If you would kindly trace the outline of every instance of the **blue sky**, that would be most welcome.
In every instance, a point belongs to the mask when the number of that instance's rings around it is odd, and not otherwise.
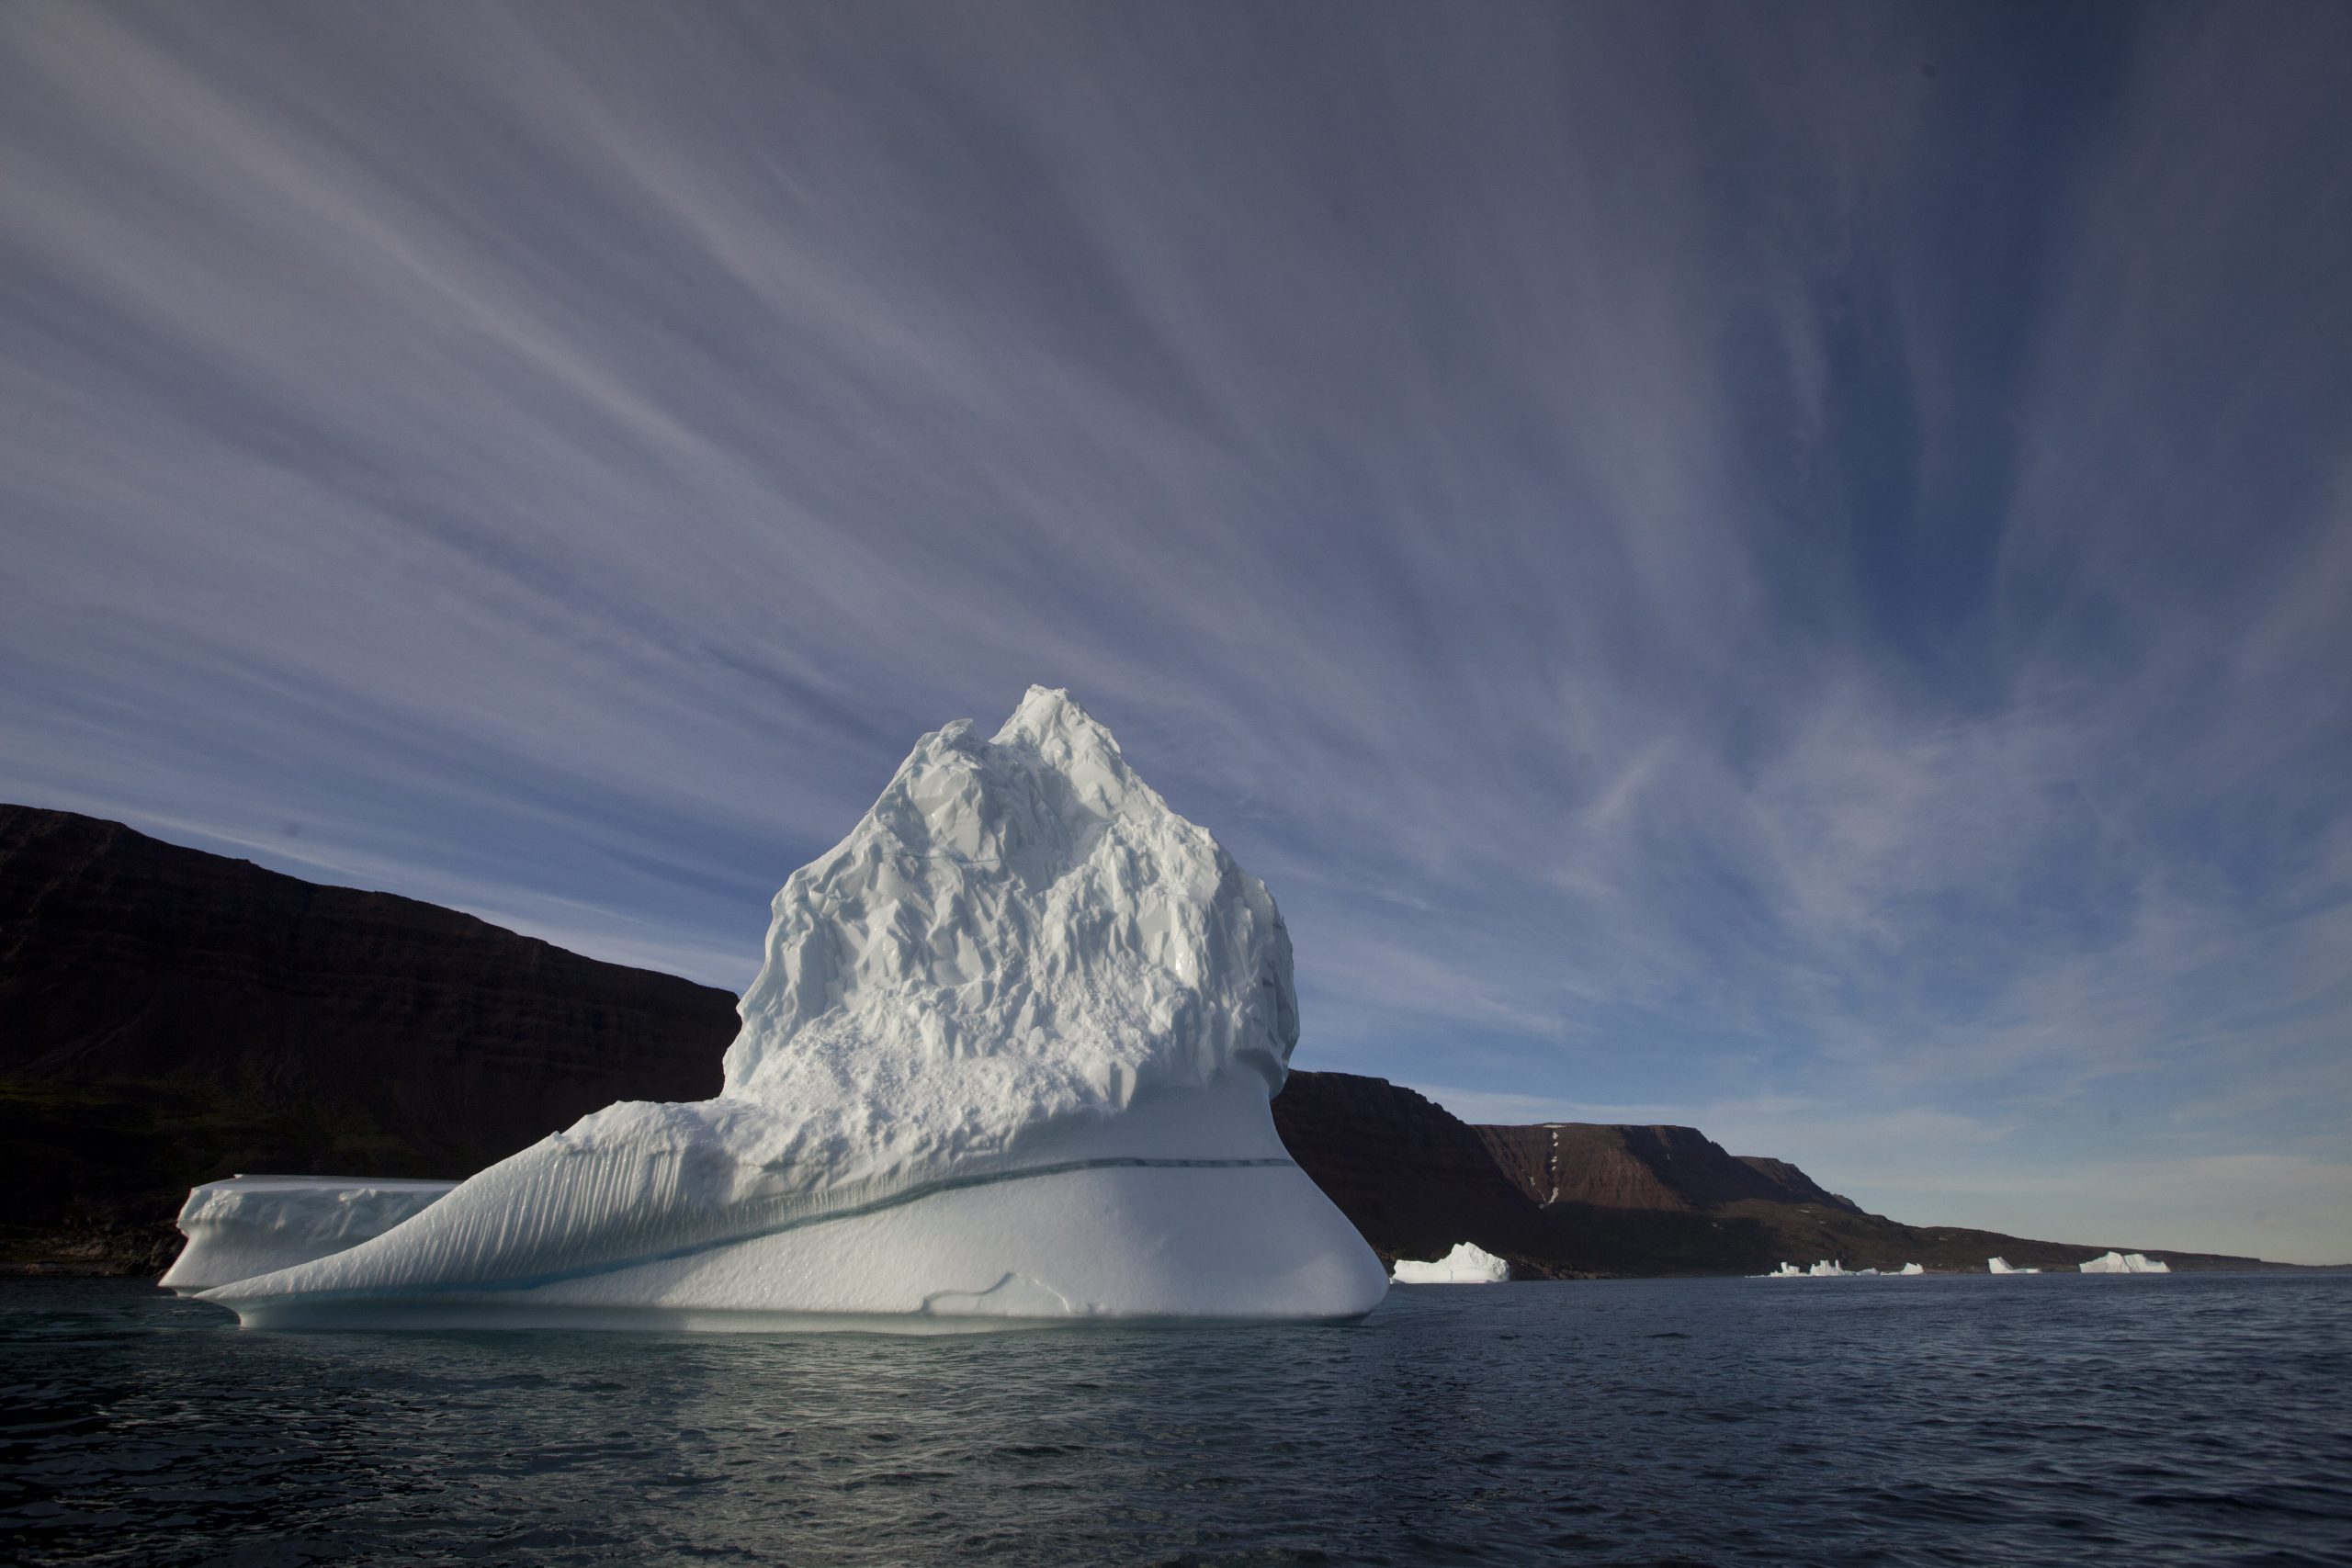
[[[92,812],[296,873],[446,901],[585,952],[741,987],[782,877],[845,832],[922,730],[1008,713],[1030,682],[1069,686],[1158,786],[1273,886],[1295,937],[1306,1031],[1296,1062],[1411,1082],[1474,1118],[1689,1121],[1901,1217],[2094,1241],[2352,1260],[2352,13],[2341,6],[311,6],[12,4],[0,26],[0,796]]]

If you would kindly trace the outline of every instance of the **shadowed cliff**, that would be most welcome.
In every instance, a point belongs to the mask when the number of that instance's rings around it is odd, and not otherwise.
[[[462,1177],[617,1099],[699,1100],[718,1091],[721,1056],[738,1024],[730,995],[672,976],[596,962],[446,908],[388,894],[318,886],[239,861],[162,842],[119,824],[63,812],[0,805],[0,1257],[139,1269],[166,1261],[178,1238],[168,1223],[189,1186],[243,1170]]]
[[[1935,1270],[1983,1271],[1987,1257],[2001,1254],[2018,1266],[2066,1269],[2109,1247],[2046,1242],[1959,1227],[1916,1227],[1865,1212],[1782,1159],[1731,1155],[1693,1127],[1575,1123],[1472,1127],[1419,1094],[1378,1079],[1341,1074],[1294,1072],[1273,1111],[1290,1152],[1385,1258],[1435,1258],[1465,1239],[1506,1258],[1519,1278],[1763,1273],[1783,1260],[1841,1259],[1847,1268],[1893,1269],[1911,1261]],[[2267,1267],[2249,1258],[2126,1247],[2188,1269]]]
[[[1555,1231],[1535,1203],[1498,1168],[1476,1132],[1420,1095],[1379,1078],[1345,1074],[1293,1071],[1272,1105],[1276,1128],[1290,1153],[1391,1267],[1398,1258],[1436,1258],[1462,1241],[1471,1241],[1510,1262],[1522,1275],[1547,1276],[1561,1272]]]

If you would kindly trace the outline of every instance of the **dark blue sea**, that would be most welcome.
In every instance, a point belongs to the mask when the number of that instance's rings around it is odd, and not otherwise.
[[[119,1281],[0,1283],[0,1560],[27,1563],[2352,1563],[2352,1276],[2015,1279],[1625,1281],[1399,1290],[1363,1325],[1343,1328],[1038,1332],[961,1337],[240,1333],[218,1312]]]

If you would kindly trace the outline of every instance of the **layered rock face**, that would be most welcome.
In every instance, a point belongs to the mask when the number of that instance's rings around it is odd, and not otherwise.
[[[1412,1090],[1378,1079],[1328,1073],[1295,1073],[1274,1108],[1277,1123],[1300,1161],[1390,1263],[1437,1258],[1465,1241],[1506,1260],[1516,1280],[1638,1274],[1759,1271],[1776,1243],[1773,1227],[1752,1214],[1698,1209],[1667,1173],[1666,1151],[1681,1150],[1697,1178],[1759,1184],[1769,1179],[1718,1149],[1702,1162],[1697,1151],[1714,1147],[1690,1129],[1647,1129],[1563,1124],[1524,1127],[1472,1126]]]
[[[159,841],[114,822],[18,806],[0,806],[0,1218],[21,1251],[153,1267],[169,1215],[191,1186],[241,1170],[367,1170],[383,1176],[464,1176],[617,1099],[699,1099],[719,1087],[718,1054],[738,1025],[730,995],[672,976],[596,962],[446,908],[382,893],[318,886],[238,861]]]
[[[201,1292],[255,1325],[575,1323],[587,1325],[933,1327],[1097,1318],[1349,1319],[1377,1304],[1387,1280],[1363,1239],[1282,1149],[1268,1109],[1298,1034],[1288,936],[1266,889],[1136,777],[1108,734],[1062,693],[1035,689],[992,739],[959,722],[923,739],[847,840],[790,879],[776,897],[763,968],[744,999],[722,1094],[701,1102],[613,1104],[468,1180],[411,1219],[344,1251]]]
[[[1383,1080],[1341,1074],[1294,1072],[1273,1111],[1287,1145],[1388,1262],[1435,1259],[1465,1241],[1507,1260],[1514,1280],[1633,1275],[1763,1273],[1785,1257],[1841,1258],[1850,1268],[1893,1270],[1917,1260],[1937,1270],[1979,1270],[1992,1251],[2053,1267],[2075,1264],[2086,1248],[1953,1227],[1916,1227],[1862,1211],[1783,1160],[1731,1155],[1692,1127],[1572,1123],[1472,1127],[1418,1093]],[[2253,1259],[2166,1253],[2176,1268],[2247,1268]]]
[[[2084,1248],[1956,1227],[1914,1226],[1865,1212],[1849,1199],[1826,1190],[1792,1163],[1773,1158],[1733,1156],[1692,1127],[1548,1123],[1524,1126],[1479,1126],[1476,1133],[1521,1191],[1537,1203],[1556,1241],[1553,1260],[1604,1273],[1764,1273],[1790,1257],[1839,1260],[1849,1269],[1896,1272],[1915,1262],[1939,1271],[1976,1271],[1995,1250],[2041,1266],[2072,1262]],[[2255,1260],[2202,1255],[2167,1254],[2186,1267],[2245,1268]]]
[[[1733,1156],[1695,1128],[1669,1125],[1546,1123],[1517,1126],[1482,1125],[1476,1130],[1498,1164],[1538,1203],[1570,1203],[1616,1211],[1694,1212],[1749,1201],[1796,1205],[1815,1204],[1860,1214],[1852,1202],[1825,1190],[1794,1166],[1773,1158]]]

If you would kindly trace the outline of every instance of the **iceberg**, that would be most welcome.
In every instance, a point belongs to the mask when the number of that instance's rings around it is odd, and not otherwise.
[[[2011,1275],[2036,1274],[2041,1271],[2037,1268],[2014,1268],[2002,1257],[1994,1257],[1987,1259],[1988,1273],[1995,1275]]]
[[[1378,1304],[1389,1283],[1377,1258],[1281,1145],[1269,1111],[1299,1032],[1289,936],[1269,891],[1133,773],[1112,736],[1063,692],[1035,688],[993,739],[962,720],[922,738],[846,840],[789,877],[775,898],[761,971],[743,998],[719,1096],[705,1102],[613,1104],[435,1196],[379,1233],[307,1258],[191,1237],[187,1284],[255,1265],[264,1270],[197,1290],[251,1326],[611,1326],[950,1329],[1107,1320],[1353,1321]],[[315,1193],[291,1207],[324,1213]]]
[[[1775,1279],[1887,1277],[1910,1277],[1925,1275],[1926,1269],[1917,1263],[1905,1263],[1899,1269],[1883,1271],[1873,1267],[1850,1271],[1844,1269],[1840,1261],[1820,1260],[1807,1269],[1787,1261],[1781,1262],[1775,1269],[1754,1278]]]
[[[241,1174],[194,1189],[176,1219],[187,1244],[158,1283],[181,1293],[192,1293],[344,1251],[404,1223],[458,1185],[447,1180]]]
[[[2162,1274],[2170,1272],[2168,1265],[2161,1261],[2152,1260],[2139,1253],[2123,1254],[2114,1251],[2109,1251],[2098,1258],[2081,1262],[2078,1266],[2079,1271],[2086,1274]]]
[[[1394,1282],[1400,1284],[1473,1284],[1508,1281],[1510,1275],[1509,1266],[1500,1258],[1468,1242],[1462,1242],[1443,1258],[1431,1263],[1400,1258],[1394,1270]]]

